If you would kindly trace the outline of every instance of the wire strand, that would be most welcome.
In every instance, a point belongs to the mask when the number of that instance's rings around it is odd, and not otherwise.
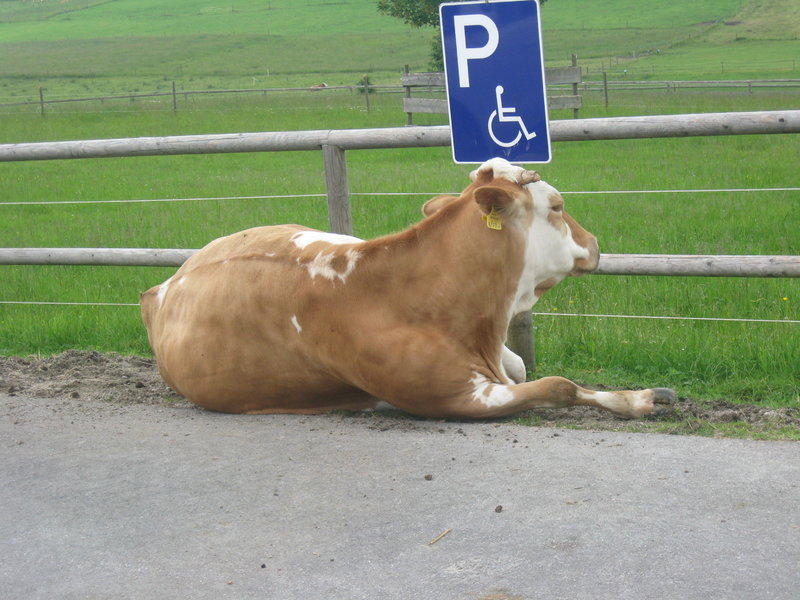
[[[758,319],[736,318],[712,317],[663,316],[639,315],[596,314],[566,313],[548,312],[550,313],[538,312],[533,312],[533,316],[559,316],[578,317],[601,318],[636,319],[665,320],[700,321],[715,321],[734,322],[757,323],[779,323],[800,324],[800,320],[778,319]]]
[[[77,205],[100,204],[157,203],[239,200],[259,200],[282,199],[311,198],[323,198],[327,196],[323,193],[304,194],[229,196],[180,198],[137,199],[103,200],[32,201],[20,201],[0,202],[0,206],[39,205]],[[776,187],[772,188],[735,188],[648,190],[608,190],[586,191],[563,191],[561,195],[615,195],[648,194],[721,193],[783,192],[795,192],[800,191],[800,187]],[[349,196],[419,196],[430,197],[447,194],[454,195],[458,192],[353,192]]]
[[[780,319],[759,319],[737,318],[711,317],[666,316],[644,315],[593,314],[573,313],[540,312],[533,312],[533,316],[546,317],[575,317],[598,318],[639,319],[662,320],[700,321],[721,322],[766,323],[800,324],[800,320]],[[0,301],[0,305],[23,305],[46,306],[76,306],[125,307],[139,307],[138,303],[89,302],[28,301]]]

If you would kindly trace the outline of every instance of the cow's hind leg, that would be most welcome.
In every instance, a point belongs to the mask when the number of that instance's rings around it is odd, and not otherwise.
[[[674,403],[675,397],[674,391],[664,388],[660,388],[632,391],[594,391],[583,388],[564,378],[558,377],[546,377],[535,381],[513,385],[506,385],[490,382],[479,375],[474,381],[475,385],[471,399],[460,407],[465,411],[462,415],[477,418],[503,416],[526,410],[538,408],[563,408],[579,405],[590,406],[607,410],[622,418],[637,418],[657,411],[657,405]]]

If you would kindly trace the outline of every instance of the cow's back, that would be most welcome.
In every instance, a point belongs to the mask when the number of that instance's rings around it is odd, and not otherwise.
[[[142,314],[161,374],[170,386],[196,403],[209,409],[230,412],[256,412],[285,411],[286,406],[295,406],[299,412],[325,409],[328,403],[340,405],[342,397],[351,395],[355,403],[361,402],[365,394],[350,388],[329,374],[322,355],[314,349],[314,332],[307,318],[309,305],[332,284],[347,267],[326,259],[330,244],[308,242],[329,235],[296,225],[253,228],[215,240],[186,261],[173,277],[141,295]]]

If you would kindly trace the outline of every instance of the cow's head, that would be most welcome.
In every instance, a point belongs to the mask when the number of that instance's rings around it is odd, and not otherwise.
[[[486,162],[469,175],[473,183],[463,194],[472,194],[488,226],[492,224],[516,230],[521,233],[524,248],[519,248],[523,255],[524,267],[512,308],[513,313],[528,310],[542,294],[567,276],[577,276],[596,269],[599,258],[599,250],[596,238],[577,223],[564,209],[564,200],[557,190],[539,178],[538,173],[513,165],[501,158],[495,158]],[[424,209],[426,213],[434,212],[445,203],[443,199],[432,199]]]

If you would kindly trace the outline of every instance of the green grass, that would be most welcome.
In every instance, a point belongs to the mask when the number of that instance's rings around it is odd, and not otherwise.
[[[367,72],[374,83],[398,83],[402,64],[425,71],[431,31],[415,30],[376,12],[373,0],[325,3],[314,0],[233,1],[213,11],[191,2],[69,0],[34,3],[0,1],[0,102],[37,100],[40,86],[49,98],[171,89],[173,79],[180,90],[354,84]],[[573,51],[595,80],[604,67],[615,80],[628,68],[628,79],[705,79],[797,76],[800,5],[790,0],[776,0],[767,6],[753,0],[730,0],[661,2],[553,0],[543,7],[545,54],[550,64],[565,64]],[[582,381],[615,387],[672,386],[685,396],[800,406],[800,329],[796,324],[642,320],[541,316],[536,318],[539,375],[560,374]],[[179,112],[172,114],[171,99],[49,105],[44,119],[36,107],[0,107],[0,143],[246,131],[397,126],[405,123],[398,94],[372,94],[370,113],[359,93],[325,92],[225,97],[179,97]],[[21,201],[147,199],[324,193],[323,163],[319,152],[162,157],[2,164],[0,202]],[[733,194],[566,195],[569,211],[600,238],[602,252],[620,253],[800,254],[800,209],[795,192]],[[797,187],[797,136],[742,136],[738,137],[555,143],[553,162],[539,169],[561,191]],[[0,246],[200,247],[213,238],[254,225],[289,222],[327,228],[325,199],[315,198],[92,205],[0,205]],[[564,282],[539,301],[536,312],[784,319],[800,319],[800,284],[797,280],[615,277],[591,276]],[[471,167],[452,165],[449,148],[349,152],[347,156],[355,233],[366,238],[405,228],[418,219],[425,194],[460,191]],[[53,353],[72,347],[149,354],[137,307],[0,305],[0,354]],[[137,303],[139,293],[169,276],[172,268],[3,267],[0,300]],[[599,94],[586,94],[583,117],[798,108],[797,90],[684,91],[674,92],[612,92],[608,110]],[[418,115],[417,124],[445,124],[443,115]],[[380,197],[369,192],[420,192],[419,196]]]
[[[542,316],[535,318],[539,374],[561,374],[581,381],[615,387],[670,386],[693,398],[721,398],[780,406],[800,404],[800,329],[796,324],[634,320],[602,318]],[[325,193],[320,153],[295,152],[14,163],[2,164],[3,201],[96,200]],[[600,238],[602,251],[616,253],[800,254],[796,192],[732,194],[566,195],[569,211]],[[795,136],[745,136],[733,137],[566,143],[555,144],[553,163],[539,168],[546,179],[563,191],[730,188],[797,186]],[[325,198],[139,204],[0,206],[1,246],[199,247],[218,236],[259,224],[299,222],[318,228],[327,228]],[[186,104],[177,114],[125,101],[113,111],[62,109],[42,118],[31,111],[0,121],[0,139],[6,141],[89,138],[274,129],[369,127],[399,125],[405,120],[396,95],[375,94],[368,114],[359,95],[343,92],[244,99],[233,103],[217,99]],[[651,278],[590,276],[566,281],[543,297],[536,312],[784,319],[800,319],[800,282],[789,279]],[[427,194],[458,191],[466,185],[469,166],[452,166],[448,148],[348,152],[348,163],[355,233],[366,238],[401,229],[416,221]],[[0,305],[0,353],[52,353],[72,347],[149,354],[136,307],[67,307]],[[3,267],[3,300],[136,303],[140,292],[170,276],[171,268]],[[620,104],[606,111],[597,96],[588,96],[584,115],[770,109],[787,105],[786,92],[691,93],[626,93],[613,96]],[[422,192],[421,196],[387,198],[368,194],[385,191]]]
[[[20,1],[0,2],[0,89],[0,102],[38,98],[38,87],[46,87],[49,96],[70,97],[167,88],[176,79],[179,89],[252,88],[313,85],[325,81],[330,84],[354,84],[364,74],[396,81],[405,62],[419,70],[427,61],[429,32],[410,29],[398,20],[378,14],[374,0],[340,0],[334,3],[298,0],[238,0],[217,8],[201,6],[190,0],[180,0],[166,4],[155,0],[128,0],[124,2],[71,1],[68,5],[50,1],[34,6]]]
[[[375,0],[341,0],[332,3],[315,0],[237,0],[218,7],[200,6],[189,0],[165,3],[154,0],[99,1],[93,0],[48,1],[40,3],[6,0],[0,5],[0,102],[37,100],[40,86],[50,98],[168,90],[175,80],[179,90],[307,86],[319,83],[353,84],[366,72],[374,83],[397,83],[404,63],[418,71],[427,69],[429,46],[434,31],[409,28],[399,20],[377,13]],[[565,65],[576,52],[590,79],[598,79],[604,67],[613,79],[622,77],[625,68],[628,78],[675,79],[799,77],[800,7],[794,0],[773,0],[767,4],[753,0],[673,1],[607,0],[601,4],[587,0],[554,0],[543,6],[542,17],[546,62]]]
[[[589,428],[631,433],[655,433],[671,435],[690,435],[707,437],[783,441],[800,441],[800,429],[795,425],[786,423],[779,419],[751,423],[746,421],[718,422],[709,419],[680,414],[680,410],[673,418],[660,417],[656,419],[651,419],[624,421],[620,420],[610,427],[605,423],[601,426],[596,423],[590,423],[588,427],[571,423],[566,424],[557,420],[551,420],[540,413],[532,412],[520,417],[514,418],[513,422],[524,426],[547,427],[559,427],[567,429],[580,429]]]
[[[546,4],[543,10],[544,42],[546,56],[549,61],[567,60],[572,52],[578,54],[581,64],[589,68],[589,79],[599,79],[603,68],[611,79],[654,79],[659,80],[800,78],[800,4],[791,0],[719,0],[704,2],[638,2],[634,0],[616,0],[592,6],[582,0],[556,0]]]

